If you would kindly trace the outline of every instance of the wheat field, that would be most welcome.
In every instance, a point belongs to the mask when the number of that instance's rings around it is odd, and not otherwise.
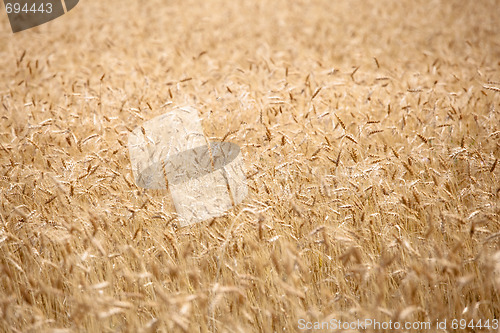
[[[3,7],[0,12],[0,332],[301,332],[300,320],[307,323],[372,319],[382,322],[448,322],[446,329],[411,328],[398,331],[461,332],[498,331],[493,327],[452,329],[451,320],[500,320],[500,44],[499,33],[500,3],[496,1],[297,0],[109,1],[85,0],[66,15],[41,26],[13,35]],[[169,191],[140,189],[133,178],[127,144],[128,134],[140,124],[182,105],[197,108],[207,138],[238,143],[244,156],[249,196],[224,216],[186,227],[179,227]],[[365,332],[395,330],[367,326]],[[364,331],[359,328],[339,329],[345,332]],[[315,331],[337,331],[323,327]]]

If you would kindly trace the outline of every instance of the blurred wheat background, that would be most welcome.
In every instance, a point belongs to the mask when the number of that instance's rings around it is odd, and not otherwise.
[[[462,319],[500,319],[500,73],[499,4],[498,0],[471,1],[321,0],[303,1],[224,1],[220,0],[152,1],[83,0],[70,13],[39,27],[13,35],[3,6],[0,15],[0,332],[297,332],[299,319],[315,321],[370,319],[405,322]],[[249,197],[226,216],[179,229],[169,191],[142,190],[134,184],[127,147],[128,133],[142,123],[183,104],[198,108],[207,137],[237,143],[242,149],[248,177]]]

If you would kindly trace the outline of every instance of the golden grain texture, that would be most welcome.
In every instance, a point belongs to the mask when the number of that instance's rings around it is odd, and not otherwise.
[[[491,320],[500,317],[500,164],[500,44],[498,38],[499,1],[397,1],[393,0],[233,1],[101,1],[85,0],[67,15],[45,25],[12,35],[3,8],[0,12],[0,332],[292,332],[298,330],[298,319],[313,321],[372,319],[380,321]],[[143,190],[135,186],[126,145],[128,133],[139,124],[183,104],[198,107],[208,138],[232,141],[242,146],[249,180],[249,198],[225,216],[186,228],[177,228],[169,192]]]

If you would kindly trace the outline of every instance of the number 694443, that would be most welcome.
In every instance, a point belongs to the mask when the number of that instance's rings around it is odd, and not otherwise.
[[[21,4],[17,3],[8,3],[6,4],[6,8],[7,14],[15,13],[16,14],[23,13],[27,14],[31,13],[35,14],[36,13],[48,13],[48,14],[52,13],[52,3],[48,2],[49,3],[42,3],[38,5],[34,3],[30,6],[26,3],[24,3],[23,7]]]

